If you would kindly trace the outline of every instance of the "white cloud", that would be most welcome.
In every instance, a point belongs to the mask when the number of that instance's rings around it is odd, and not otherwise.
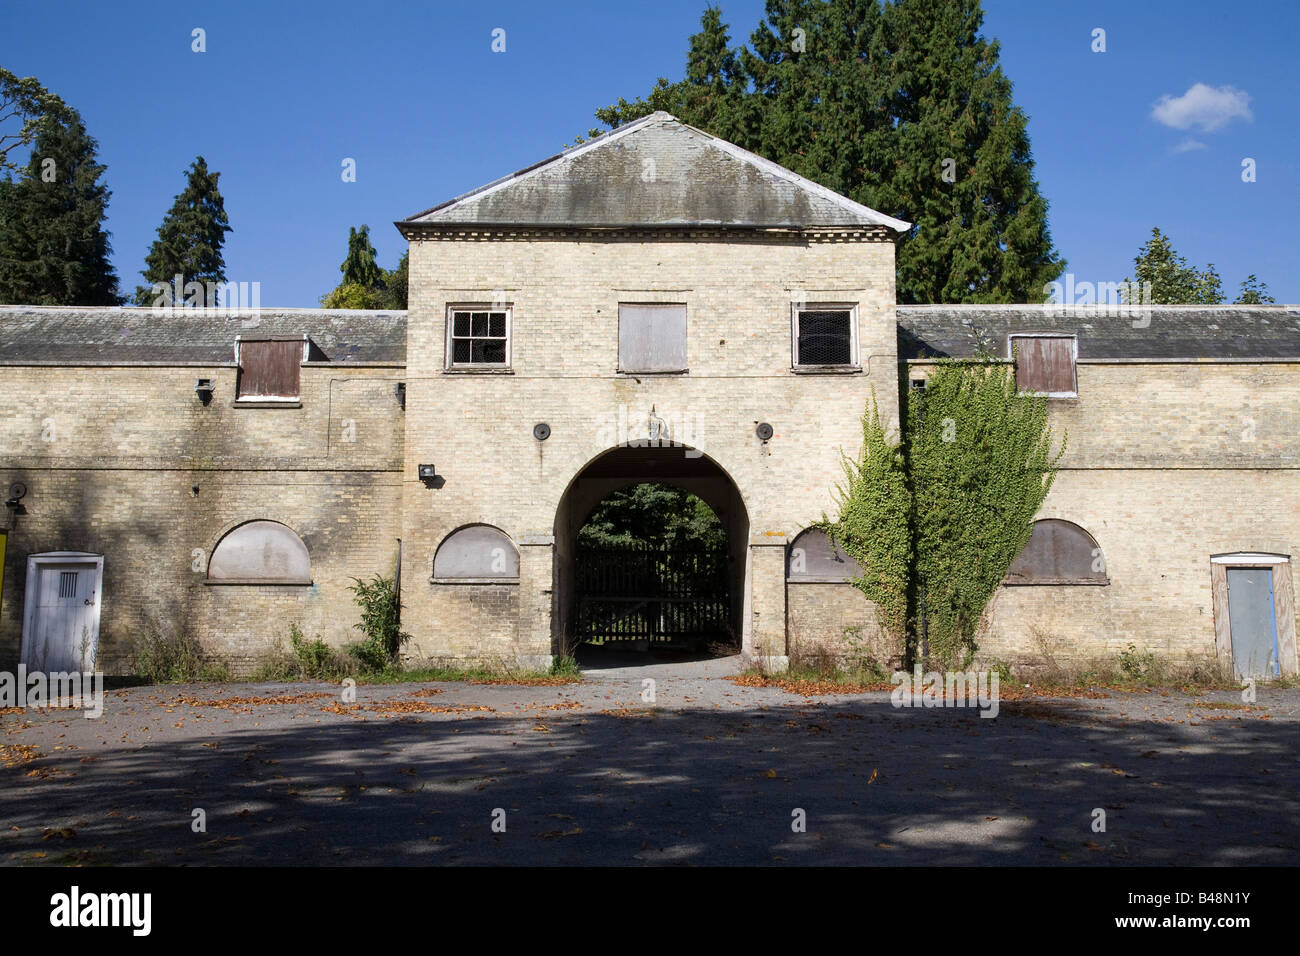
[[[1211,132],[1219,129],[1235,119],[1253,120],[1253,115],[1249,106],[1250,96],[1245,92],[1230,86],[1213,87],[1197,82],[1181,97],[1163,96],[1154,104],[1151,116],[1159,122],[1175,129],[1184,130],[1196,127],[1205,132]]]
[[[1206,144],[1194,139],[1188,139],[1181,142],[1171,149],[1171,153],[1178,154],[1198,150],[1208,149]]]

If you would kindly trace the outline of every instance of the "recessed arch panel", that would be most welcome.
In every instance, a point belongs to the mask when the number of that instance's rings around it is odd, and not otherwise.
[[[434,555],[434,579],[501,579],[514,580],[519,578],[519,554],[509,536],[494,526],[480,524],[462,527],[445,538]]]
[[[211,583],[248,584],[312,584],[310,557],[306,545],[292,529],[278,522],[266,520],[254,520],[236,527],[218,542],[209,561],[207,579]]]
[[[857,562],[833,544],[826,533],[820,529],[810,528],[800,533],[790,545],[787,556],[787,578],[791,581],[850,581],[860,576],[861,570]]]
[[[1042,519],[1035,522],[1031,536],[1025,547],[1012,563],[1004,583],[1011,585],[1109,584],[1103,553],[1093,537],[1080,526],[1062,519]]]

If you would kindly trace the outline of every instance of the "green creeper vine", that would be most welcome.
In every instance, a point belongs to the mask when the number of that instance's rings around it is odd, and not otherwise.
[[[1053,482],[1066,441],[1054,452],[1045,398],[1018,394],[1013,366],[974,359],[938,363],[924,390],[909,391],[901,445],[892,445],[881,426],[875,399],[863,418],[863,451],[859,461],[845,461],[848,484],[837,488],[839,517],[820,526],[864,569],[856,584],[880,609],[881,624],[914,661],[919,658],[917,629],[923,605],[930,662],[942,667],[967,666],[977,650],[976,635],[984,611],[1011,564],[1028,541],[1035,517]]]
[[[911,496],[906,477],[904,459],[896,443],[891,442],[882,425],[873,391],[871,406],[862,419],[863,443],[860,457],[855,460],[841,454],[847,481],[835,489],[839,516],[834,522],[825,517],[817,524],[863,571],[854,583],[878,606],[881,626],[891,635],[900,635],[906,630],[909,602],[909,573],[913,558],[909,519]]]

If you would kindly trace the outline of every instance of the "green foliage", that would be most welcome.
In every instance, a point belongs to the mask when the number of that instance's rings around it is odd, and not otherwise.
[[[179,630],[166,630],[151,627],[136,636],[132,642],[133,672],[151,683],[190,683],[198,681],[221,681],[230,679],[227,665],[207,662],[199,641],[193,635]]]
[[[359,230],[353,227],[349,228],[348,253],[340,268],[343,275],[343,284],[354,284],[366,287],[377,286],[381,277],[381,270],[376,261],[376,251],[369,239],[369,227],[363,223]]]
[[[942,666],[967,666],[976,649],[975,636],[983,611],[1015,558],[1028,541],[1036,515],[1053,482],[1064,445],[1054,454],[1045,398],[1018,394],[1012,365],[959,361],[939,364],[924,390],[910,392],[906,429],[907,460],[912,489],[916,581],[923,590],[931,656]]]
[[[339,286],[319,299],[323,308],[342,309],[403,310],[407,308],[408,267],[409,253],[404,251],[396,268],[392,270],[383,270],[376,262],[376,251],[370,243],[368,225],[362,225],[359,230],[350,227],[347,256],[340,268],[344,277]]]
[[[157,231],[157,237],[145,259],[146,267],[142,274],[148,285],[137,287],[135,299],[137,305],[151,305],[157,296],[152,287],[156,283],[173,284],[176,275],[181,275],[182,290],[185,283],[197,282],[209,287],[226,282],[225,265],[222,250],[226,234],[232,231],[224,207],[224,201],[218,186],[220,172],[210,172],[203,157],[199,155],[188,169],[185,189],[174,198],[174,202]]]
[[[15,172],[19,169],[10,154],[32,144],[40,131],[52,123],[68,123],[70,111],[60,98],[46,89],[33,77],[21,78],[0,66],[0,175]]]
[[[1175,252],[1169,239],[1157,228],[1153,228],[1151,238],[1142,246],[1134,260],[1138,287],[1146,287],[1149,282],[1150,304],[1219,304],[1223,302],[1221,280],[1212,263],[1204,270],[1198,270]]]
[[[581,673],[576,658],[568,653],[554,657],[550,673],[552,676],[561,677],[572,680],[581,680]]]
[[[354,283],[345,283],[337,287],[325,296],[320,299],[322,307],[328,309],[362,309],[367,310],[380,308],[380,292]]]
[[[918,654],[913,625],[919,620],[922,599],[931,660],[938,666],[967,666],[977,650],[975,639],[983,612],[1016,556],[1028,542],[1034,518],[1051,487],[1065,442],[1054,454],[1045,398],[1018,395],[1012,367],[982,359],[939,363],[923,391],[910,391],[901,446],[889,441],[874,401],[863,417],[863,448],[858,460],[843,459],[848,483],[837,487],[838,514],[833,522],[824,517],[819,526],[863,568],[856,585],[878,606],[882,628],[914,661]]]
[[[854,583],[879,608],[880,622],[886,632],[901,642],[907,623],[910,573],[913,560],[910,520],[911,498],[903,457],[896,443],[889,440],[881,422],[875,397],[863,419],[863,446],[858,460],[841,455],[847,481],[836,489],[838,517],[833,523],[824,514],[817,526],[825,530],[831,539],[861,566],[862,574]]]
[[[1119,658],[1120,669],[1126,677],[1136,681],[1144,681],[1156,678],[1158,673],[1158,664],[1154,652],[1139,652],[1134,644],[1129,643],[1125,651],[1120,653]]]
[[[319,637],[309,641],[305,637],[296,623],[290,625],[290,644],[292,651],[298,662],[301,675],[310,679],[326,679],[334,676],[339,669],[336,652]]]
[[[765,18],[751,34],[749,48],[733,49],[717,8],[707,8],[690,43],[684,79],[673,83],[662,77],[645,97],[596,110],[597,119],[611,128],[661,109],[867,205],[915,224],[898,249],[898,302],[1041,302],[1044,287],[1063,272],[1065,264],[1054,249],[1047,225],[1047,204],[1035,179],[1024,114],[1012,101],[1011,84],[999,67],[999,45],[980,36],[983,14],[979,0],[939,3],[927,0],[767,0]]]
[[[725,530],[714,512],[703,500],[681,488],[657,483],[642,483],[610,494],[598,503],[578,532],[577,541],[580,546],[609,547],[627,544],[646,544],[665,547],[704,546],[721,546],[727,542]]]
[[[408,278],[409,250],[404,250],[395,269],[384,271],[381,284],[384,293],[378,308],[390,310],[405,310],[408,306]]]
[[[1000,686],[1010,686],[1015,678],[1009,663],[999,658],[993,658],[989,663],[988,669],[998,675]]]
[[[1268,294],[1267,283],[1259,281],[1254,274],[1250,274],[1240,285],[1241,291],[1238,298],[1234,300],[1234,304],[1273,304],[1276,300]]]
[[[0,303],[96,306],[120,304],[118,280],[110,262],[111,246],[104,224],[110,192],[100,180],[106,168],[96,160],[97,145],[74,110],[64,108],[32,126],[24,125],[20,138],[32,132],[35,141],[29,160],[18,179],[0,179]]]
[[[376,574],[369,583],[354,577],[354,584],[348,588],[356,594],[355,601],[361,611],[361,621],[354,626],[363,632],[366,640],[349,648],[349,652],[366,672],[382,671],[395,665],[401,645],[409,636],[400,630],[400,605],[394,579]]]
[[[268,650],[255,669],[252,677],[254,681],[277,681],[310,680],[337,681],[356,672],[356,662],[345,654],[341,654],[318,637],[309,641],[295,622],[289,627],[289,648],[279,647]]]

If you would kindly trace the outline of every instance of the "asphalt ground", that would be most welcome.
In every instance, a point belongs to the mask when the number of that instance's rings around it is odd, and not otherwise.
[[[1106,697],[1002,699],[996,718],[982,718],[975,708],[895,708],[887,691],[813,696],[734,684],[735,660],[640,667],[618,660],[587,671],[584,683],[550,686],[450,683],[361,685],[347,703],[337,685],[311,683],[162,685],[108,691],[98,720],[67,709],[0,711],[0,863],[7,865],[583,865],[1285,865],[1300,862],[1300,691],[1262,687],[1251,705],[1237,692],[1106,692]]]

